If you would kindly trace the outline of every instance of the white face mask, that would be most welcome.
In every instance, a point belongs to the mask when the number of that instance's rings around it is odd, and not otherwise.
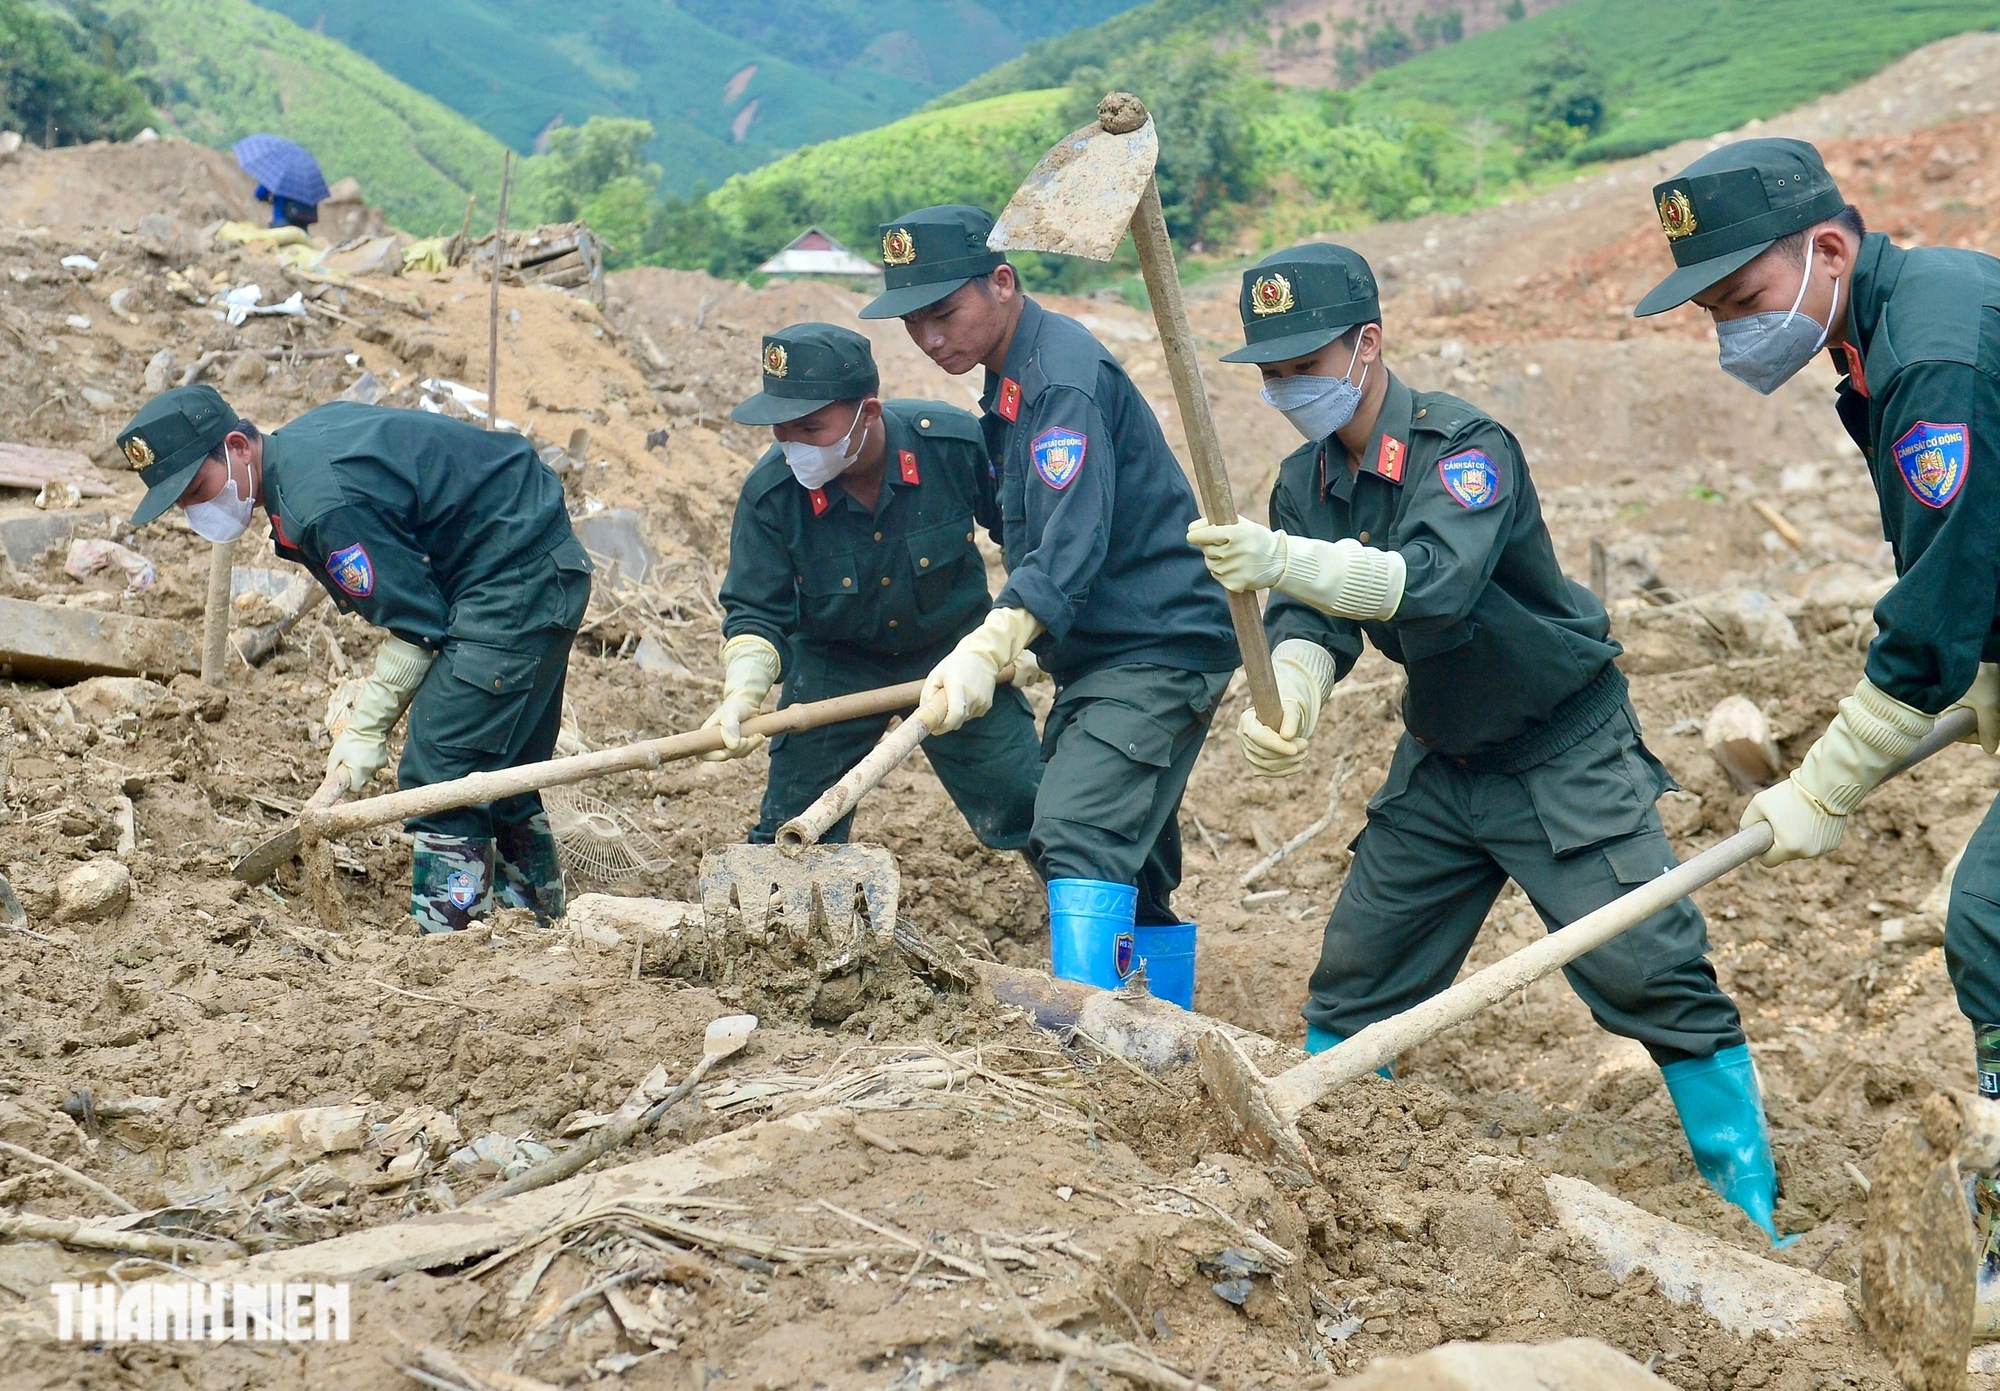
[[[818,489],[847,470],[859,459],[866,438],[863,409],[858,406],[854,421],[840,442],[830,445],[818,445],[794,441],[779,442],[787,463],[800,483],[808,489]]]
[[[213,543],[224,544],[235,541],[246,531],[255,507],[255,497],[247,497],[238,491],[233,462],[226,466],[228,471],[224,488],[214,497],[205,501],[187,505],[184,510],[188,524],[198,535]]]
[[[1266,404],[1280,411],[1307,440],[1316,441],[1327,438],[1349,423],[1358,407],[1369,368],[1365,365],[1360,383],[1350,382],[1345,374],[1337,377],[1298,375],[1273,379],[1263,385],[1261,395]],[[1347,370],[1350,374],[1359,349],[1358,339]]]

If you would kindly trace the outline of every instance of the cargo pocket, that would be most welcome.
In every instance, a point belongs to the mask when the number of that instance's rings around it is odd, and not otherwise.
[[[1705,954],[1708,948],[1703,921],[1689,899],[1681,899],[1626,933],[1612,946],[1621,944],[1639,978],[1650,979]],[[1678,866],[1667,837],[1656,826],[1602,848],[1621,897]]]
[[[1644,826],[1662,789],[1641,753],[1629,719],[1616,713],[1605,724],[1562,753],[1518,774],[1556,857],[1632,834]]]
[[[440,748],[494,755],[508,750],[538,678],[540,654],[483,643],[460,641],[449,644],[440,659],[448,679],[428,701],[420,697],[410,736]]]
[[[1098,828],[1128,841],[1137,841],[1150,816],[1161,775],[1172,763],[1174,735],[1139,709],[1102,699],[1092,701],[1060,735],[1057,756],[1045,771],[1040,791],[1055,800],[1061,819]]]

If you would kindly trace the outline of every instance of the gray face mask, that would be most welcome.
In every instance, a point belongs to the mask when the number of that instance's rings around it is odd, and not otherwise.
[[[1721,369],[1765,396],[1769,396],[1805,366],[1824,345],[1829,335],[1834,309],[1824,325],[1798,311],[1810,282],[1813,247],[1809,241],[1800,290],[1790,311],[1758,313],[1716,324]],[[1838,306],[1840,280],[1834,281],[1833,306]]]
[[[1338,377],[1298,375],[1274,379],[1263,384],[1261,395],[1266,404],[1279,410],[1309,442],[1326,439],[1351,421],[1360,402],[1369,367],[1365,366],[1360,384],[1349,381],[1346,375]],[[1359,353],[1357,341],[1348,372]]]

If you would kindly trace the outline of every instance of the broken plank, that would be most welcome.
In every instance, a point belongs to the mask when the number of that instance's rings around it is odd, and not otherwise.
[[[0,486],[39,490],[52,479],[73,484],[83,496],[96,497],[114,496],[117,491],[83,454],[68,450],[42,448],[0,441]]]
[[[0,676],[70,682],[100,675],[169,677],[180,672],[200,672],[200,649],[194,635],[179,624],[116,613],[48,605],[0,598]]]

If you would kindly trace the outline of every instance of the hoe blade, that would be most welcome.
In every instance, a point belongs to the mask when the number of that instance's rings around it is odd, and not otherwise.
[[[724,930],[730,908],[738,910],[743,933],[767,941],[780,929],[793,946],[802,948],[818,936],[832,949],[828,969],[844,965],[860,948],[866,931],[888,938],[894,933],[901,879],[894,857],[885,847],[865,843],[785,849],[772,845],[732,845],[704,853],[700,877],[705,926],[713,934]]]
[[[1125,234],[1158,159],[1158,140],[1150,118],[1136,130],[1123,134],[1110,133],[1095,121],[1062,139],[1040,160],[1011,199],[988,236],[991,250],[1028,250],[1110,260]]]

